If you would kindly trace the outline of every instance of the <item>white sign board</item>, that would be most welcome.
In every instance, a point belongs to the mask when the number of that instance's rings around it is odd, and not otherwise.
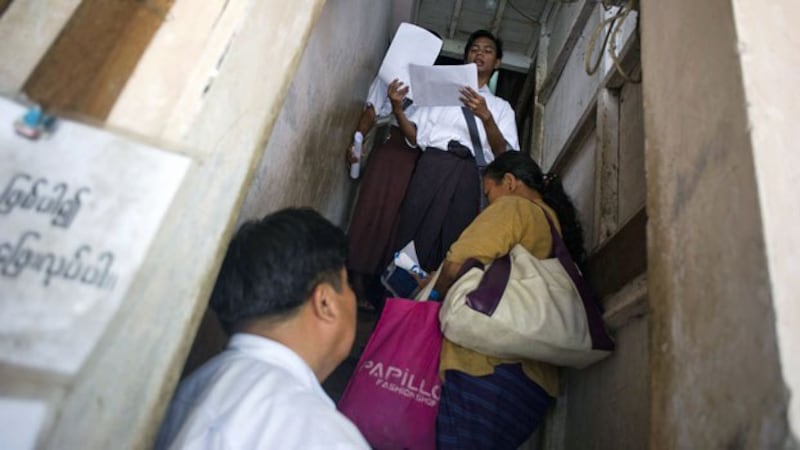
[[[65,120],[59,121],[54,133],[35,142],[16,135],[12,124],[25,113],[25,108],[0,97],[0,361],[8,363],[73,375],[79,370],[119,307],[190,164],[189,158],[149,146],[104,130]]]

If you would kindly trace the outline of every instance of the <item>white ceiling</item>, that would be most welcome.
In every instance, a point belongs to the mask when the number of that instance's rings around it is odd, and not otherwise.
[[[407,11],[410,6],[410,21],[418,25],[435,31],[441,35],[444,40],[443,55],[461,59],[466,41],[470,34],[477,29],[487,29],[502,39],[504,44],[503,68],[524,72],[527,72],[537,48],[540,31],[539,23],[546,10],[547,0],[396,0],[396,11]]]

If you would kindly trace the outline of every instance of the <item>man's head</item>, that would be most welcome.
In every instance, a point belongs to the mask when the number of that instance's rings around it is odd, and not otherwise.
[[[345,268],[347,243],[343,232],[312,209],[285,209],[269,215],[258,221],[244,223],[231,240],[211,297],[211,305],[227,332],[248,331],[266,335],[273,331],[285,334],[287,329],[300,330],[309,341],[309,345],[330,351],[326,357],[337,359],[336,364],[347,355],[352,345],[355,331],[355,297],[348,284]],[[281,339],[293,340],[295,336],[281,335]]]
[[[491,75],[492,72],[500,67],[500,63],[503,55],[502,41],[487,30],[477,30],[470,35],[464,50],[464,59],[465,63],[476,63],[479,75]]]

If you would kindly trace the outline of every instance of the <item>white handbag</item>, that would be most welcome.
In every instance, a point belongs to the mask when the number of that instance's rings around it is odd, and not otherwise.
[[[588,285],[573,262],[565,245],[548,217],[553,241],[554,258],[541,260],[533,256],[522,246],[516,245],[509,254],[493,262],[487,267],[474,260],[468,261],[461,269],[462,274],[448,291],[439,314],[443,335],[453,342],[485,354],[503,358],[536,360],[560,366],[583,368],[609,355],[614,348],[614,344],[604,325],[600,308]]]

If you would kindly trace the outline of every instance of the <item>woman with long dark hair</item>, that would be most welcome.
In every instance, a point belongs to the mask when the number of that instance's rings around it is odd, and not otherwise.
[[[558,375],[556,367],[542,362],[527,360],[511,360],[489,356],[444,340],[439,369],[444,381],[437,424],[438,449],[480,448],[485,449],[516,449],[529,438],[542,421],[552,398],[558,394]],[[431,299],[442,299],[457,277],[464,262],[472,258],[486,264],[507,254],[519,243],[536,257],[542,259],[550,257],[553,245],[547,216],[562,236],[575,262],[581,267],[585,259],[581,224],[577,221],[576,210],[557,177],[546,175],[530,157],[520,152],[506,152],[496,157],[484,173],[483,186],[489,205],[464,231],[448,252],[431,295]]]

